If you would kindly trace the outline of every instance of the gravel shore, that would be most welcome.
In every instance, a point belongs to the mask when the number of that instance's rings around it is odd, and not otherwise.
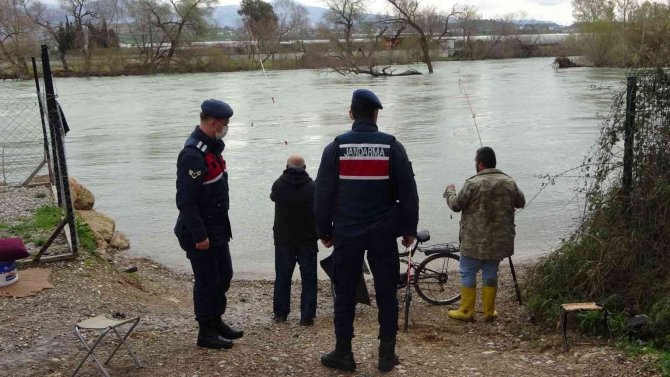
[[[32,297],[18,299],[0,297],[0,370],[4,376],[68,376],[85,353],[73,332],[74,323],[98,314],[117,312],[141,315],[141,322],[129,340],[145,367],[137,370],[123,350],[110,362],[109,369],[113,376],[330,376],[347,375],[321,367],[318,356],[331,350],[334,344],[332,302],[328,281],[319,281],[317,318],[314,327],[298,326],[299,283],[294,283],[291,314],[287,323],[272,323],[272,280],[234,280],[229,293],[229,309],[225,316],[232,324],[244,328],[245,336],[230,350],[206,350],[195,346],[196,326],[192,311],[192,275],[175,272],[148,259],[132,259],[118,252],[112,262],[86,255],[75,261],[51,263],[41,267],[52,269],[51,280],[55,287]],[[531,324],[523,308],[517,305],[509,271],[503,267],[501,272],[500,291],[497,307],[499,319],[493,323],[479,321],[464,323],[448,319],[446,312],[456,306],[433,306],[416,297],[412,304],[409,333],[399,333],[397,351],[402,363],[387,376],[659,376],[652,368],[653,361],[643,356],[633,357],[616,348],[607,339],[584,337],[570,331],[570,352],[564,352],[558,330],[546,331]],[[376,309],[374,305],[357,307],[353,348],[357,364],[356,376],[379,376],[376,368],[378,343]],[[28,197],[15,201],[34,208],[40,204],[31,188],[10,194],[3,189],[0,193],[1,204],[23,194]],[[92,362],[87,362],[79,376],[96,376],[101,375]],[[11,211],[17,216],[31,211],[13,204]],[[134,274],[121,272],[131,264],[139,268]],[[112,343],[105,343],[99,352],[100,356],[111,349]],[[518,273],[523,276],[524,266],[518,266]],[[7,213],[3,204],[2,217]]]

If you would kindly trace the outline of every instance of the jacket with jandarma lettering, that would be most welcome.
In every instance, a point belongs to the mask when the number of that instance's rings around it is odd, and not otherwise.
[[[353,123],[352,130],[339,136],[324,149],[316,181],[315,206],[315,215],[318,237],[322,239],[352,238],[376,234],[415,235],[418,221],[418,195],[411,164],[403,146],[391,135],[378,131],[378,127],[369,120],[360,120]]]
[[[448,205],[453,211],[458,212],[462,211],[459,236],[461,254],[473,258],[486,260],[501,259],[511,256],[514,252],[515,225],[514,218],[515,208],[523,208],[525,204],[525,197],[512,178],[497,169],[484,169],[466,181],[460,192],[457,195],[454,189],[448,188],[444,195]]]
[[[229,202],[228,174],[225,160],[221,157],[225,146],[223,142],[210,137],[196,127],[180,152],[177,163],[176,202],[179,214],[174,231],[181,244],[191,245],[209,238],[211,244],[218,245],[229,241],[233,236],[228,216]]]

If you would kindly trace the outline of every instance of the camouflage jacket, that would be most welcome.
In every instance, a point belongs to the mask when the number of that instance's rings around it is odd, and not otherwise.
[[[479,259],[501,259],[511,256],[514,252],[515,225],[514,220],[515,208],[522,208],[525,204],[524,194],[520,191],[513,179],[497,169],[485,169],[467,180],[458,195],[454,189],[447,189],[444,195],[450,208],[456,212],[462,211],[459,236],[461,253],[469,257]]]

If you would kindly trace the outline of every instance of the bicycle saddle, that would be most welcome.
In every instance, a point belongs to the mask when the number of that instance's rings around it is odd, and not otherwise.
[[[416,238],[419,243],[421,243],[426,242],[430,240],[430,234],[428,230],[426,229],[424,229],[419,231],[418,230]]]

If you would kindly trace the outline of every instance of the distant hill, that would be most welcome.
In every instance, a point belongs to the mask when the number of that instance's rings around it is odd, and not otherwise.
[[[238,27],[242,25],[242,20],[238,13],[239,8],[239,4],[232,5],[218,6],[214,8],[213,17],[216,24],[220,27]],[[301,4],[306,8],[310,22],[313,26],[322,20],[323,16],[327,13],[328,9],[326,8]]]

